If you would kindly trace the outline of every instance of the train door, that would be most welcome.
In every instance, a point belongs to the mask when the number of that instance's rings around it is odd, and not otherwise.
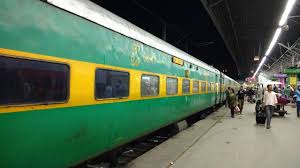
[[[224,83],[224,78],[222,74],[220,73],[219,88],[219,103],[221,104],[223,100],[223,92],[222,87]]]
[[[218,104],[218,92],[219,92],[217,87],[219,82],[218,80],[218,76],[216,73],[215,78],[215,82],[213,91],[214,89],[215,92],[215,104]]]

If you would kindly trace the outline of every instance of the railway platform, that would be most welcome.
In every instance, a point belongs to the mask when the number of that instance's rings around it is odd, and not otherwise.
[[[246,103],[244,109],[244,113],[233,118],[230,117],[228,108],[223,107],[205,119],[198,122],[193,125],[162,144],[156,147],[128,164],[130,168],[168,168],[193,168],[197,167],[210,168],[217,168],[221,167],[226,168],[254,168],[267,168],[265,167],[279,168],[283,167],[290,168],[298,168],[300,164],[300,152],[299,148],[300,142],[300,120],[296,116],[296,109],[291,106],[285,107],[288,113],[285,117],[275,116],[272,118],[271,129],[267,129],[263,126],[257,125],[255,121],[254,104],[250,104]]]

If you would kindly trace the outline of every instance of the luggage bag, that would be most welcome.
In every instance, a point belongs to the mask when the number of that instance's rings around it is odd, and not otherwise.
[[[263,109],[261,100],[258,100],[256,103],[256,108],[255,106],[256,114],[256,123],[259,124],[265,124],[266,118],[266,114],[264,108]]]
[[[260,112],[256,112],[256,123],[259,124],[265,124],[266,119],[266,115],[264,111],[258,111]]]

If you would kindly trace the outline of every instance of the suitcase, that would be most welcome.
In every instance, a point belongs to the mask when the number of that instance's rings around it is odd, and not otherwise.
[[[265,124],[266,119],[266,115],[264,111],[260,111],[256,113],[256,123],[259,124]]]
[[[259,99],[256,103],[256,108],[255,106],[256,114],[256,123],[259,124],[265,124],[266,119],[266,115],[265,111],[262,107],[261,99],[260,101]]]

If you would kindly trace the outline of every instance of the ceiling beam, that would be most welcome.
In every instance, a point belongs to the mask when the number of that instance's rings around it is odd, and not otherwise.
[[[226,37],[225,32],[222,28],[218,21],[216,15],[215,17],[214,13],[208,3],[208,0],[200,0],[205,9],[209,15],[216,28],[223,40],[225,44],[225,45],[233,59],[236,66],[238,72],[238,76],[241,78],[242,77],[241,75],[240,66],[237,61],[237,54],[234,50],[229,44],[229,42]],[[218,4],[222,2],[223,2],[223,0],[218,3]],[[231,22],[232,26],[234,26],[233,23],[232,24]],[[225,4],[228,5],[228,3]],[[236,32],[235,35],[236,37]],[[231,19],[232,21],[232,18]]]

